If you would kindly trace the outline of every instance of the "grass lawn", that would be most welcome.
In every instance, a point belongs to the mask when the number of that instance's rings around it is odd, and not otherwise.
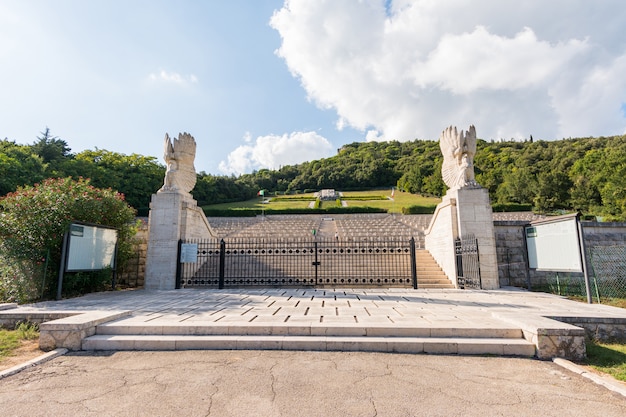
[[[626,344],[612,344],[593,342],[587,341],[587,354],[588,358],[584,363],[599,371],[608,374],[618,380],[626,382]]]
[[[204,209],[225,210],[250,209],[256,209],[260,210],[265,209],[278,209],[301,208],[307,208],[310,202],[315,200],[314,194],[300,194],[292,197],[297,197],[301,198],[304,196],[311,196],[309,201],[297,199],[285,199],[289,196],[280,196],[280,201],[272,201],[272,197],[267,197],[263,198],[259,197],[250,200],[239,202],[225,203],[203,206]],[[265,201],[269,201],[269,203],[262,203]]]
[[[441,198],[427,197],[414,194],[403,192],[396,190],[394,194],[393,200],[381,200],[377,199],[373,200],[347,200],[348,207],[357,207],[366,206],[386,209],[392,213],[401,213],[403,207],[407,207],[415,205],[420,206],[435,206],[441,202]],[[377,190],[350,192],[343,192],[345,197],[363,197],[372,196],[381,197],[391,197],[391,190],[386,190]]]
[[[0,369],[5,369],[22,362],[33,358],[41,354],[38,348],[38,343],[39,333],[37,325],[22,323],[14,330],[0,329]]]
[[[12,331],[3,329],[0,329],[0,360],[7,356],[11,354],[13,350],[17,349],[20,345],[21,338],[16,331]]]
[[[609,305],[626,309],[626,299],[624,298],[602,298],[601,296],[601,303],[607,305]],[[594,298],[594,304],[598,300]]]
[[[626,343],[603,343],[586,340],[587,354],[587,358],[583,363],[600,372],[608,374],[621,381],[626,382]],[[602,298],[602,304],[614,306],[615,307],[626,308],[626,299],[622,298]],[[586,297],[580,296],[569,296],[566,298],[581,302],[587,302]],[[595,297],[592,302],[597,303]]]
[[[395,190],[394,200],[387,199],[391,194],[391,189],[380,190],[358,191],[343,192],[344,197],[360,198],[357,200],[345,200],[349,207],[372,207],[385,209],[392,213],[401,213],[403,207],[407,207],[415,205],[420,206],[435,206],[441,201],[439,198],[425,197]],[[247,201],[230,203],[226,203],[203,206],[204,209],[226,210],[249,209],[275,209],[308,208],[310,203],[316,199],[312,192],[307,194],[302,194],[280,196],[275,199],[269,196],[264,198],[258,197]],[[323,203],[322,207],[327,206],[335,206],[335,201],[329,201]],[[370,195],[373,199],[367,200]]]
[[[600,297],[600,304],[612,306],[626,309],[626,298],[618,298]],[[567,295],[567,298],[572,300],[586,303],[587,301],[586,296]],[[594,296],[592,296],[592,301],[595,305],[598,303],[598,299]]]
[[[587,358],[584,363],[596,370],[610,375],[619,380],[626,382],[626,343],[603,343],[586,340],[587,352]],[[626,299],[622,298],[602,298],[602,304],[614,306],[615,307],[626,308]],[[569,296],[566,298],[581,302],[587,302],[586,297],[580,296]],[[592,302],[597,303],[595,297]]]

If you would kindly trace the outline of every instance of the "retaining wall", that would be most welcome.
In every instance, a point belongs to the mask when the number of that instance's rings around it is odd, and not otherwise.
[[[557,273],[553,272],[527,270],[527,253],[524,238],[524,228],[528,223],[524,221],[494,221],[500,286],[528,287],[529,283],[534,287],[546,285],[548,277],[552,277]],[[598,246],[626,245],[626,223],[612,223],[582,222],[584,242],[588,252],[590,247]],[[570,273],[570,276],[582,276],[582,274]],[[591,264],[587,252],[587,265]]]

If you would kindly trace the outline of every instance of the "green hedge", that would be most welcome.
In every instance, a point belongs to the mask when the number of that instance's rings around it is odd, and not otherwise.
[[[432,214],[435,212],[436,206],[420,206],[415,205],[407,207],[402,207],[402,214],[408,215],[409,214]]]
[[[389,199],[385,196],[377,195],[372,195],[370,196],[345,196],[340,198],[343,200],[366,201],[381,200],[385,200]]]
[[[263,210],[257,209],[218,210],[212,209],[203,209],[207,217],[252,217],[263,214],[270,215],[299,214],[342,214],[365,213],[385,213],[388,211],[382,208],[368,207],[329,207],[327,208],[320,208],[316,209],[304,208],[278,209],[267,209]]]
[[[312,196],[297,196],[295,197],[274,197],[270,200],[274,202],[283,201],[312,201],[316,198]]]
[[[137,209],[137,213],[136,216],[139,217],[148,217],[149,215],[150,208],[148,207],[141,207]]]
[[[532,211],[532,204],[505,203],[498,204],[492,204],[492,212],[525,212]]]
[[[253,217],[257,215],[257,210],[253,209],[238,209],[234,210],[222,209],[207,209],[203,208],[204,213],[208,217]]]

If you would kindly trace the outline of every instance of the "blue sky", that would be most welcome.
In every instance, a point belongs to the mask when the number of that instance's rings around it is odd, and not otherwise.
[[[421,0],[290,0],[169,1],[159,0],[0,0],[0,137],[31,144],[46,126],[76,152],[98,148],[127,154],[136,153],[161,158],[163,136],[190,132],[198,143],[196,170],[216,174],[242,173],[334,155],[340,146],[353,141],[435,139],[446,126],[475,124],[480,138],[547,139],[624,134],[626,130],[626,36],[626,4],[621,0],[557,0],[545,1],[455,0],[436,2]]]

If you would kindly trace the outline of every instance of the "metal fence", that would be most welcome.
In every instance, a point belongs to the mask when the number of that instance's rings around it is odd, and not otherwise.
[[[594,246],[589,248],[587,253],[591,266],[591,270],[589,273],[592,298],[593,297],[598,303],[607,298],[626,298],[626,246],[622,245],[614,246]],[[556,273],[547,279],[550,292],[562,295],[577,296],[586,297],[586,288],[584,278],[581,274]]]
[[[455,250],[457,270],[457,284],[459,289],[478,289],[482,288],[478,246],[478,241],[474,235],[470,234],[455,239]]]
[[[373,239],[345,242],[334,239],[224,239],[220,240],[192,240],[180,242],[180,261],[177,276],[177,287],[211,287],[215,288],[261,286],[352,286],[417,287],[414,240]]]
[[[591,262],[594,272],[594,280],[596,287],[596,294],[598,297],[621,298],[626,298],[626,246],[597,246],[590,249],[590,255]]]

